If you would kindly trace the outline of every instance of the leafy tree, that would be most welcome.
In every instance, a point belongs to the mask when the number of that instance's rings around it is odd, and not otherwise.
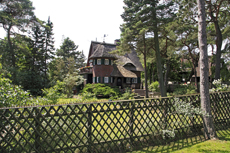
[[[71,73],[73,74],[69,73],[67,74],[63,81],[64,83],[65,88],[66,90],[65,89],[67,96],[67,98],[69,98],[72,92],[74,86],[78,86],[82,84],[84,82],[84,78],[76,73],[76,72]]]
[[[34,7],[32,6],[32,2],[29,0],[2,0],[0,6],[0,23],[7,33],[7,39],[9,47],[9,50],[8,50],[11,57],[10,60],[11,60],[10,67],[11,65],[14,69],[16,66],[16,56],[12,40],[11,41],[11,36],[15,34],[13,29],[14,27],[21,31],[21,32],[25,32],[26,31],[25,28],[26,27],[32,22],[35,17],[34,16],[34,11],[33,13]],[[13,82],[17,74],[13,73]]]
[[[50,101],[47,101],[47,104],[55,104],[59,101],[58,100],[61,96],[61,91],[62,91],[64,87],[64,83],[59,81],[58,81],[55,83],[57,84],[52,87],[43,89],[42,92],[43,90],[44,97],[48,99]]]
[[[206,21],[205,7],[205,3],[204,0],[197,0],[198,10],[198,38],[199,42],[200,58],[200,89],[201,105],[201,109],[207,114],[209,115],[203,115],[203,120],[205,136],[208,139],[212,139],[217,137],[215,130],[214,125],[212,118],[210,102],[209,89],[209,83],[208,76],[209,72],[208,63],[207,44],[206,25],[205,21]]]
[[[206,3],[206,10],[208,11],[207,15],[208,15],[207,19],[208,21],[214,23],[216,42],[216,49],[215,72],[215,79],[220,79],[220,72],[221,66],[220,68],[221,60],[221,51],[223,40],[222,29],[229,29],[229,20],[227,16],[227,14],[229,14],[230,5],[230,1],[228,0],[218,0],[214,1],[210,0],[207,0]]]
[[[212,48],[213,50],[214,48],[213,42],[215,44],[216,48],[215,70],[215,79],[219,79],[220,77],[221,51],[223,40],[227,38],[228,37],[227,32],[228,34],[230,29],[229,26],[229,16],[226,14],[229,14],[229,8],[230,4],[229,0],[206,0],[205,3],[205,8],[206,12],[208,12],[206,15],[207,28],[208,32],[208,42]],[[174,0],[178,2],[179,9],[179,13],[182,18],[186,21],[188,25],[197,25],[197,19],[196,19],[198,15],[197,12],[197,4],[195,0],[189,0],[191,1],[183,0]],[[224,39],[223,36],[223,32],[224,34]]]
[[[7,78],[3,77],[2,65],[0,63],[0,107],[5,107],[16,106],[20,105],[20,106],[24,105],[28,105],[30,103],[29,98],[29,92],[24,91],[21,86],[13,85],[11,80]]]

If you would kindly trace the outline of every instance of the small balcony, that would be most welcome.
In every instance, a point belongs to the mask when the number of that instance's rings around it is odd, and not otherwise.
[[[91,74],[92,72],[92,67],[88,66],[80,68],[80,74]]]

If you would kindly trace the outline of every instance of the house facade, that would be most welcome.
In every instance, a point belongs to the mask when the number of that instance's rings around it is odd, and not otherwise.
[[[103,83],[108,84],[112,86],[117,86],[122,89],[128,87],[134,89],[140,89],[141,81],[140,76],[141,78],[141,73],[143,70],[142,64],[140,62],[136,52],[133,50],[129,53],[122,56],[111,54],[111,51],[116,50],[116,42],[119,40],[115,40],[115,43],[113,44],[102,42],[91,41],[88,57],[87,63],[86,67],[80,69],[80,74],[84,75],[85,80],[84,84],[91,83]]]

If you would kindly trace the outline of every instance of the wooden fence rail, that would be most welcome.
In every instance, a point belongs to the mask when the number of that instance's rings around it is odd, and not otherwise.
[[[74,104],[43,106],[20,107],[10,108],[0,108],[0,152],[62,152],[124,152],[135,150],[144,147],[164,144],[171,141],[188,137],[199,136],[200,139],[204,139],[203,134],[203,125],[202,116],[198,115],[191,117],[176,113],[174,105],[175,97],[183,101],[192,103],[196,107],[200,107],[200,94],[187,96],[173,97],[154,99],[146,99],[97,103],[81,104]],[[213,119],[217,130],[230,127],[230,92],[211,93],[210,95]],[[171,137],[162,131],[174,131],[176,137]]]

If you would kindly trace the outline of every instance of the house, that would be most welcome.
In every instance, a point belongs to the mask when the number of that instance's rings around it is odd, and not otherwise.
[[[134,89],[140,89],[141,85],[141,73],[143,70],[142,64],[141,64],[136,52],[133,50],[129,53],[125,54],[124,56],[120,56],[115,54],[111,54],[111,51],[116,50],[116,45],[119,40],[115,40],[115,43],[113,44],[102,42],[91,41],[88,57],[88,59],[86,67],[80,69],[80,74],[84,76],[85,80],[84,84],[91,83],[104,83],[108,84],[112,86],[118,86],[119,88],[123,89],[127,87]]]
[[[190,67],[186,67],[185,66],[184,71],[181,71],[182,77],[182,82],[184,82],[186,80],[184,76],[189,76],[189,75],[191,72],[192,68]],[[199,60],[196,66],[196,70],[197,82],[200,82],[200,63]],[[209,69],[209,80],[211,80],[211,74],[212,76],[211,67],[212,67],[211,62],[211,56],[209,56],[208,59],[209,59],[208,63]],[[187,59],[181,58],[181,63],[181,67],[183,67],[182,65],[185,65],[185,63],[189,63],[189,60]],[[195,75],[193,71],[191,77],[189,81],[194,82],[195,82]]]

